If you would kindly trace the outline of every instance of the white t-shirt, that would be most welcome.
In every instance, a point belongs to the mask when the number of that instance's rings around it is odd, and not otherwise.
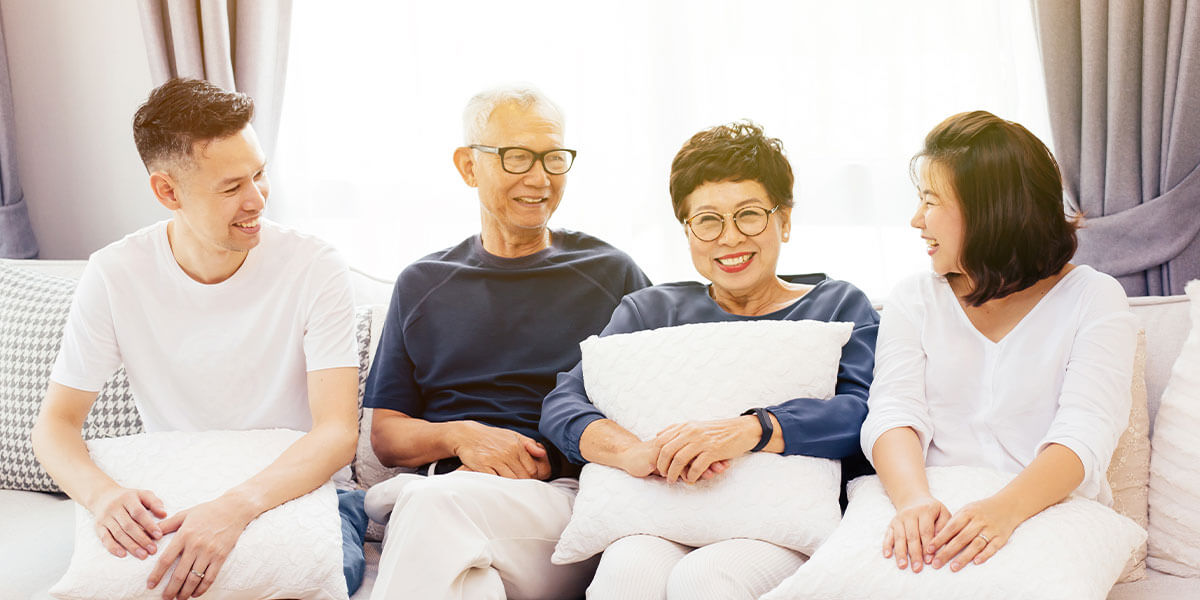
[[[192,280],[176,262],[169,247],[166,220],[137,231],[93,254],[80,279],[51,379],[61,385],[94,392],[124,363],[132,393],[147,431],[282,428],[308,431],[312,427],[306,372],[335,367],[357,367],[353,297],[347,266],[336,251],[320,240],[263,220],[260,242],[230,279],[211,285]]]
[[[861,435],[862,448],[869,459],[876,440],[887,430],[908,425],[917,432],[924,446],[927,466],[966,465],[983,466],[1016,473],[1024,469],[1047,444],[1058,443],[1074,451],[1084,465],[1085,476],[1076,493],[1108,503],[1112,497],[1105,478],[1110,459],[1130,414],[1130,388],[1137,327],[1124,292],[1116,280],[1087,266],[1078,266],[1062,278],[1000,342],[991,342],[971,324],[945,278],[927,272],[899,283],[884,307],[878,337],[874,378],[869,397],[869,410]]]

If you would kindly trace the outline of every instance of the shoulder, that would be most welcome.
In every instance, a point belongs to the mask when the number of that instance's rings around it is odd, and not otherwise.
[[[586,233],[572,230],[562,229],[552,231],[552,235],[556,238],[554,245],[561,255],[581,258],[588,258],[615,262],[636,266],[636,264],[628,254],[605,241]]]
[[[809,301],[797,303],[801,318],[813,318],[817,317],[828,320],[852,321],[859,325],[876,325],[879,321],[879,315],[868,296],[856,286],[846,281],[825,277],[806,295]],[[801,276],[788,279],[799,282],[805,281],[809,276]]]
[[[1128,298],[1123,287],[1114,277],[1096,270],[1088,265],[1078,265],[1057,284],[1063,287],[1062,303],[1067,306],[1077,307],[1084,312],[1096,317],[1107,313],[1122,312],[1129,312]]]
[[[94,264],[98,267],[125,264],[132,261],[151,260],[155,257],[157,237],[166,235],[166,228],[169,221],[164,220],[147,226],[128,234],[121,239],[111,243],[91,254],[89,258],[89,264]]]
[[[621,302],[635,308],[640,314],[649,316],[653,315],[664,314],[669,311],[678,312],[697,304],[707,304],[711,302],[706,285],[695,281],[683,281],[653,285],[631,292]]]
[[[413,299],[425,296],[431,289],[444,283],[456,272],[464,267],[478,265],[475,243],[476,236],[472,236],[455,245],[430,253],[411,263],[402,269],[396,280],[393,295],[395,299],[404,298]]]

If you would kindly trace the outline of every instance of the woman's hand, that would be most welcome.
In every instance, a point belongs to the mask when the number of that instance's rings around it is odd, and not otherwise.
[[[1006,544],[1015,529],[1024,519],[1012,509],[1012,505],[997,494],[963,506],[933,538],[933,544],[937,549],[932,562],[933,568],[940,568],[948,562],[952,571],[957,572],[969,563],[980,564],[985,562]]]
[[[761,438],[762,429],[755,416],[742,416],[735,418],[683,423],[670,426],[659,433],[653,441],[658,450],[656,465],[657,472],[672,483],[681,479],[688,483],[694,483],[703,478],[708,479],[717,475],[728,467],[728,461],[749,452]]]
[[[930,495],[923,495],[915,498],[897,509],[897,513],[885,531],[883,543],[883,557],[888,558],[895,557],[897,567],[902,570],[910,566],[914,573],[920,572],[924,565],[932,562],[936,548],[934,543],[935,535],[943,529],[951,519],[951,515],[945,505]]]

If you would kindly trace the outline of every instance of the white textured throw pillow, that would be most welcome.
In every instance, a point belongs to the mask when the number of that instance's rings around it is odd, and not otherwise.
[[[1191,330],[1173,367],[1169,381],[1163,393],[1153,432],[1150,470],[1149,511],[1149,544],[1148,565],[1160,571],[1183,577],[1200,577],[1200,472],[1195,468],[1200,462],[1200,384],[1200,281],[1191,281],[1185,288],[1190,301]]]
[[[343,572],[340,519],[334,485],[328,482],[316,490],[264,513],[248,525],[205,597],[239,599],[285,598],[346,599],[348,594]],[[164,501],[168,514],[214,499],[265,468],[303,434],[294,430],[277,430],[150,433],[88,442],[89,453],[98,466],[123,486],[151,490]],[[131,555],[117,559],[102,546],[94,530],[94,519],[86,509],[77,505],[74,550],[67,572],[49,593],[59,599],[160,599],[167,577],[152,591],[145,587],[158,556],[167,548],[174,533],[158,541],[159,553],[143,561]]]
[[[919,573],[898,569],[894,559],[882,557],[881,546],[885,528],[896,513],[877,476],[855,478],[849,485],[850,502],[841,524],[825,544],[798,571],[765,596],[762,600],[916,598],[935,600],[1037,598],[1043,600],[1101,600],[1106,597],[1133,552],[1145,538],[1146,532],[1127,518],[1094,501],[1074,496],[1039,513],[1018,527],[1004,548],[982,565],[970,564],[955,574],[946,565],[940,569],[926,568]],[[1015,476],[986,468],[956,466],[927,468],[931,492],[954,513],[965,504],[995,493]]]
[[[797,397],[828,399],[834,394],[842,347],[850,338],[852,323],[768,320],[694,324],[587,339],[581,344],[584,378],[589,398],[606,416],[646,441],[673,423],[728,418],[750,408],[769,406]],[[551,559],[557,564],[577,562],[602,551],[615,540],[631,534],[652,534],[694,547],[732,538],[760,539],[809,554],[832,532],[839,519],[840,465],[837,461],[801,456],[757,454],[734,459],[728,471],[709,481],[669,484],[659,477],[635,478],[620,470],[590,463],[584,467],[572,516]]]

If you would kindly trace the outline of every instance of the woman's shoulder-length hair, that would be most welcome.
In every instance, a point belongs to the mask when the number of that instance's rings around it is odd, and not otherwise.
[[[1069,218],[1064,214],[1062,177],[1057,163],[1046,145],[1020,124],[1001,119],[985,110],[954,114],[935,127],[926,137],[923,149],[912,158],[910,169],[915,181],[920,162],[936,164],[959,200],[965,226],[961,265],[973,286],[964,299],[974,306],[1015,293],[1059,272],[1071,259],[1077,248],[1078,218]]]

